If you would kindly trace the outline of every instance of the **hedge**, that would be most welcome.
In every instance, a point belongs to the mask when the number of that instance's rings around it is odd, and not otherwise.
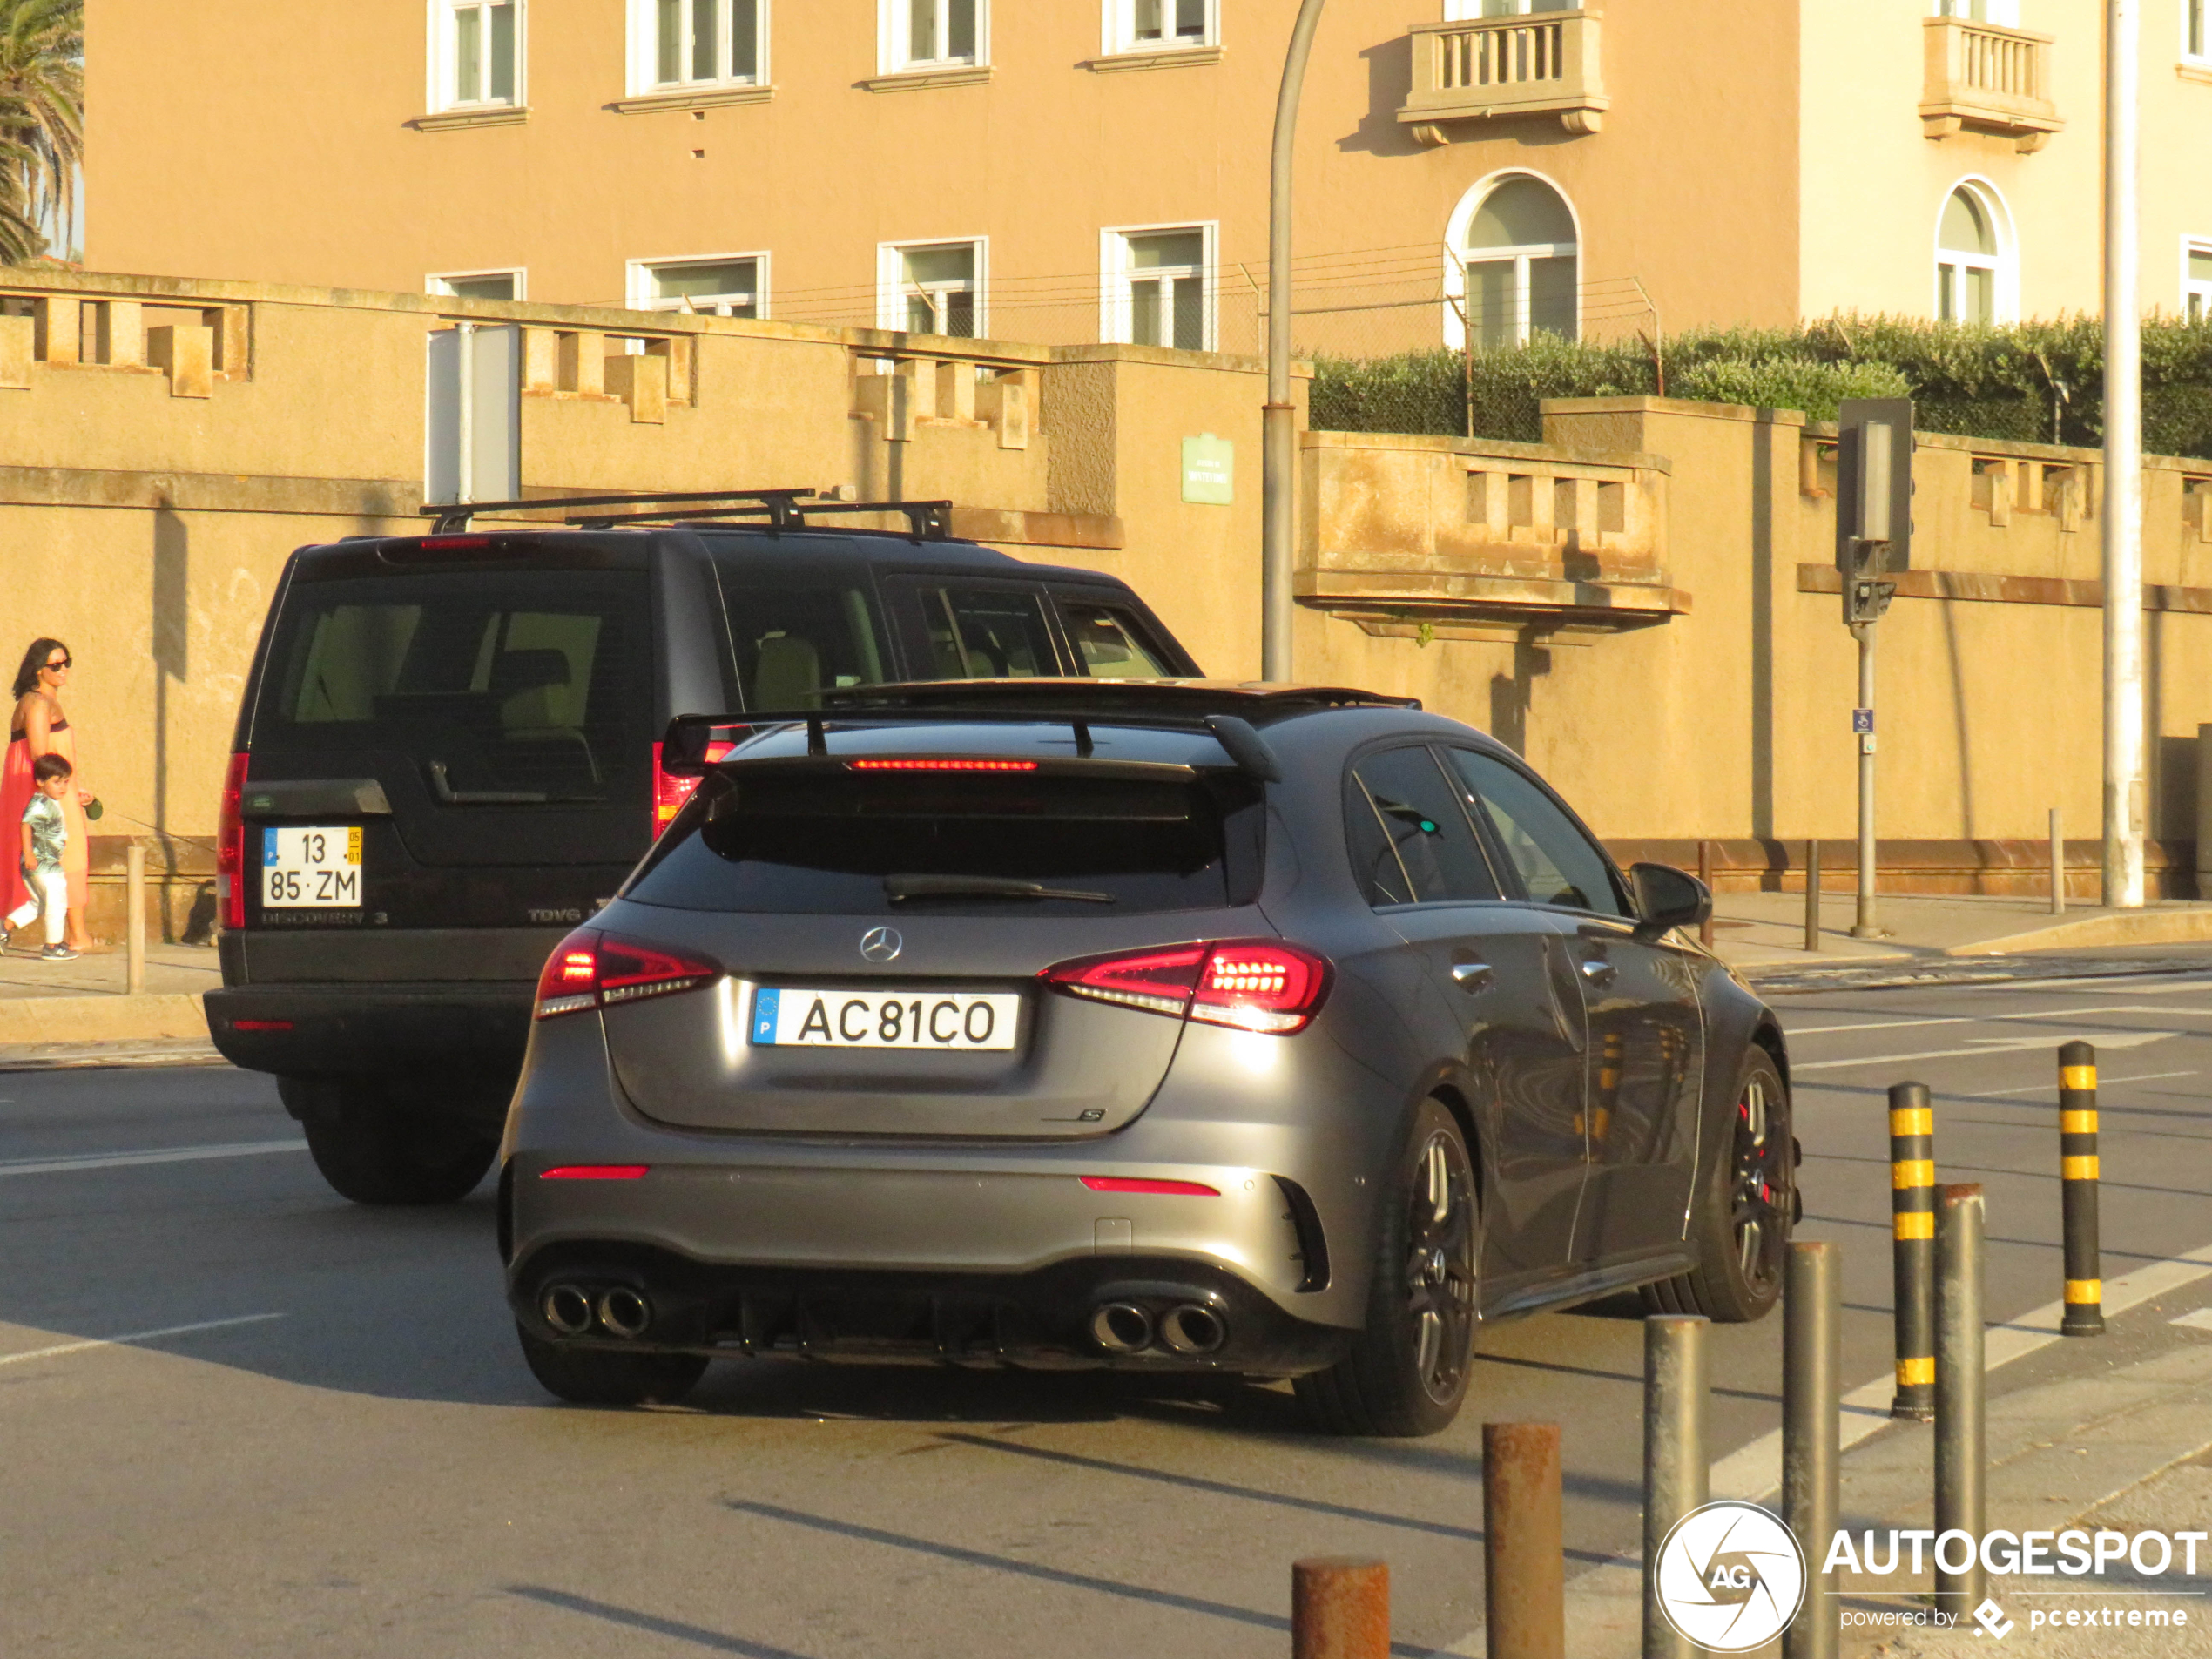
[[[1728,329],[1685,333],[1665,341],[1666,391],[1670,396],[1801,409],[1815,420],[1832,420],[1843,398],[1909,395],[1917,401],[1917,424],[1925,430],[2094,448],[2103,443],[2102,324],[2089,317],[1991,327],[1965,327],[1889,317],[1841,316],[1795,329]],[[1541,442],[1540,401],[1548,398],[1656,395],[1658,370],[1644,342],[1575,342],[1540,334],[1525,348],[1473,354],[1442,349],[1366,360],[1318,354],[1311,390],[1312,424],[1318,429],[1447,434],[1473,435]],[[2142,327],[2145,446],[2152,453],[2212,457],[2212,322],[2151,318]]]

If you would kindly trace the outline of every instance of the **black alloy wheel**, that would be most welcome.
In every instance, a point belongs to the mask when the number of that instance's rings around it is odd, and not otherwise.
[[[1440,1101],[1428,1100],[1419,1109],[1392,1191],[1386,1194],[1378,1264],[1370,1292],[1368,1322],[1347,1358],[1327,1370],[1297,1380],[1298,1393],[1322,1427],[1333,1433],[1407,1438],[1437,1433],[1453,1420],[1467,1389],[1478,1317],[1480,1222],[1475,1179],[1466,1139],[1455,1118]]]
[[[1654,1312],[1704,1314],[1716,1322],[1737,1323],[1758,1319],[1773,1308],[1781,1294],[1790,1234],[1800,1211],[1789,1096],[1772,1056],[1754,1044],[1739,1069],[1731,1126],[1717,1157],[1710,1162],[1690,1221],[1689,1240],[1698,1257],[1694,1271],[1645,1287],[1644,1300]]]

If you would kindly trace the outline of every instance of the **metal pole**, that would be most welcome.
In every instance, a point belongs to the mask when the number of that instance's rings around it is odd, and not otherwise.
[[[126,904],[125,940],[128,994],[136,995],[144,993],[145,974],[145,849],[134,840],[126,850]]]
[[[2097,1078],[2094,1047],[2084,1041],[2064,1043],[2059,1051],[2062,1214],[2064,1269],[2062,1334],[2072,1338],[2103,1334],[2100,1256]]]
[[[2102,873],[2104,903],[2110,907],[2140,907],[2145,903],[2145,706],[2141,525],[2141,387],[2140,322],[2140,0],[2108,0],[2105,115],[2105,435],[2101,522],[2104,670]]]
[[[1289,41],[1275,117],[1271,163],[1268,307],[1268,401],[1264,407],[1263,440],[1262,678],[1281,682],[1292,678],[1291,637],[1295,610],[1291,593],[1297,435],[1291,375],[1291,330],[1292,175],[1298,108],[1313,36],[1325,0],[1302,0]]]
[[[1563,1541],[1560,1427],[1553,1423],[1493,1423],[1483,1426],[1483,1449],[1487,1659],[1564,1659]]]
[[[2049,912],[2055,915],[2064,914],[2067,907],[2065,847],[2060,809],[2054,806],[2049,810],[2048,838],[2049,846],[2050,888]]]
[[[1979,1184],[1944,1186],[1938,1217],[1939,1279],[1934,1519],[1936,1604],[1962,1622],[1986,1596],[1986,1578],[1979,1550],[1986,1521],[1985,1370],[1983,1312],[1985,1200]]]
[[[1716,860],[1713,842],[1701,838],[1697,844],[1698,878],[1710,894],[1713,887]],[[1699,926],[1699,943],[1710,950],[1714,943],[1713,919],[1709,907],[1708,913]]]
[[[1858,858],[1856,920],[1851,931],[1853,937],[1871,938],[1883,936],[1877,920],[1876,891],[1875,735],[1870,732],[1858,735]],[[1858,645],[1858,706],[1871,711],[1875,705],[1875,624],[1857,623],[1850,629]]]
[[[1387,1659],[1390,1649],[1387,1566],[1382,1561],[1362,1558],[1334,1557],[1303,1560],[1294,1563],[1292,1594],[1292,1659]]]
[[[1804,949],[1816,954],[1822,948],[1821,930],[1821,883],[1820,847],[1817,837],[1809,837],[1806,842],[1805,860]]]
[[[1784,1636],[1784,1659],[1837,1659],[1840,1639],[1840,1613],[1835,1575],[1820,1570],[1839,1519],[1840,1395],[1840,1323],[1839,1251],[1830,1242],[1794,1242],[1790,1245],[1784,1303],[1783,1516],[1806,1553],[1808,1577],[1805,1602]]]
[[[1907,1082],[1892,1086],[1889,1092],[1890,1142],[1892,1180],[1893,1284],[1895,1378],[1892,1417],[1927,1421],[1935,1411],[1935,1245],[1933,1131],[1931,1096],[1925,1084]]]
[[[1643,1596],[1642,1653],[1644,1659],[1699,1659],[1701,1650],[1674,1629],[1656,1603],[1656,1575],[1662,1545],[1676,1521],[1709,1501],[1709,1466],[1705,1450],[1705,1422],[1708,1386],[1706,1338],[1709,1322],[1702,1316],[1659,1315],[1645,1320]]]

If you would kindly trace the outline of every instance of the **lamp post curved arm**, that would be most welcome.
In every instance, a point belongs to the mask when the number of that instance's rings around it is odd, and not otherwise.
[[[1291,209],[1294,142],[1298,105],[1313,36],[1325,0],[1302,0],[1289,41],[1273,130],[1271,168],[1267,330],[1268,393],[1263,428],[1262,677],[1273,682],[1291,678],[1291,635],[1295,611],[1291,590],[1296,459],[1296,415],[1291,396],[1291,354],[1292,216]]]

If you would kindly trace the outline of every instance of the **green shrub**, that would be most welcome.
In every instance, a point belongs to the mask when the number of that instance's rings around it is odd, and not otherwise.
[[[1812,420],[1833,421],[1845,399],[1906,397],[1912,392],[1904,373],[1887,364],[1824,362],[1808,358],[1775,358],[1764,361],[1723,357],[1693,364],[1669,386],[1671,395],[1698,401],[1800,410]]]

